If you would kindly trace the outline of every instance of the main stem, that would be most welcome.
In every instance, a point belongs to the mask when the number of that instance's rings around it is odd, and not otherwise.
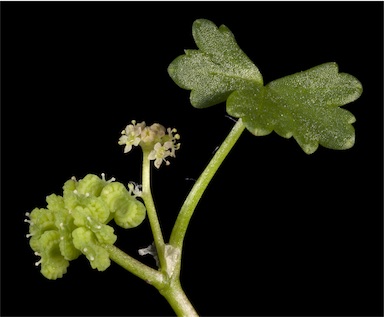
[[[162,290],[160,292],[166,299],[177,315],[182,317],[199,317],[196,311],[187,297],[182,288],[180,283],[179,278],[172,280],[169,287]]]
[[[198,315],[183,290],[180,284],[179,277],[169,279],[165,274],[155,270],[140,262],[125,253],[118,248],[112,245],[102,245],[109,253],[111,259],[119,265],[133,274],[144,280],[155,287],[165,298],[178,316],[182,316],[197,317]]]
[[[194,185],[181,208],[170,237],[170,245],[177,248],[182,249],[183,242],[189,222],[196,207],[206,188],[223,161],[237,141],[245,128],[241,118],[239,119],[230,132],[209,163]]]

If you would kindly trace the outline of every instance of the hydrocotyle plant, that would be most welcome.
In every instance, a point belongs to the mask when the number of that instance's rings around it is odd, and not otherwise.
[[[273,131],[285,138],[294,138],[305,153],[310,154],[316,151],[319,145],[332,149],[343,150],[351,148],[355,143],[354,117],[350,112],[340,107],[356,100],[362,93],[362,84],[352,75],[338,72],[338,65],[332,61],[273,81],[264,86],[262,75],[256,66],[238,46],[231,31],[224,25],[218,27],[210,20],[200,19],[193,23],[193,36],[198,49],[185,50],[185,54],[178,57],[169,65],[168,72],[173,81],[183,89],[191,90],[190,99],[192,105],[197,108],[205,108],[225,102],[227,113],[238,120],[195,183],[181,207],[168,241],[166,242],[160,225],[151,187],[151,167],[153,161],[155,168],[170,164],[169,158],[175,158],[176,152],[180,147],[180,137],[175,128],[166,128],[158,122],[147,126],[145,122],[132,121],[122,132],[118,141],[126,153],[139,146],[143,151],[142,184],[129,183],[127,187],[113,179],[106,180],[104,175],[98,176],[90,174],[79,180],[73,177],[64,184],[62,196],[52,194],[46,198],[47,208],[34,208],[28,216],[30,245],[40,259],[36,264],[41,266],[41,273],[48,279],[59,279],[66,273],[70,262],[84,254],[93,268],[103,272],[110,266],[111,260],[158,289],[179,316],[197,316],[197,312],[182,289],[180,279],[183,243],[189,222],[198,203],[213,176],[245,129],[257,136],[265,136]],[[158,268],[154,269],[137,260],[114,245],[117,239],[110,221],[114,220],[117,225],[127,229],[137,227],[147,216],[155,243],[146,248],[138,250],[140,255],[151,254],[154,258]]]

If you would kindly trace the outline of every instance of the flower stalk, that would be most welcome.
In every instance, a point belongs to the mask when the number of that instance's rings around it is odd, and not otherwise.
[[[151,188],[151,162],[149,158],[149,151],[144,149],[143,154],[142,177],[142,198],[145,204],[150,225],[154,240],[154,242],[161,268],[164,268],[166,265],[165,260],[163,255],[164,251],[164,245],[165,245],[163,236],[156,210],[152,195]]]

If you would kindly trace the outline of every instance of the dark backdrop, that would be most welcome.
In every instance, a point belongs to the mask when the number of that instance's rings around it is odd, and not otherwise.
[[[62,184],[73,175],[80,178],[89,173],[105,173],[125,183],[131,180],[139,182],[140,153],[139,148],[126,156],[117,144],[120,132],[132,119],[156,122],[178,128],[183,146],[169,165],[153,172],[153,190],[166,240],[178,211],[193,182],[185,178],[197,178],[217,147],[231,129],[233,122],[225,117],[224,104],[200,111],[189,104],[189,92],[178,88],[169,77],[166,70],[170,62],[188,48],[195,48],[191,33],[191,25],[196,18],[210,19],[218,25],[226,24],[234,34],[239,45],[261,70],[265,82],[330,61],[337,62],[341,71],[354,75],[363,83],[363,96],[346,108],[356,116],[356,145],[348,151],[333,151],[321,147],[311,156],[304,154],[295,141],[281,138],[274,133],[264,137],[254,137],[246,131],[213,180],[194,214],[185,242],[182,275],[183,288],[201,315],[332,316],[380,316],[383,308],[383,2],[356,2],[84,2],[1,2],[2,76],[1,141],[1,311],[3,315],[172,315],[173,311],[155,289],[114,264],[103,273],[92,270],[84,258],[71,262],[68,272],[61,280],[47,281],[33,264],[36,260],[26,238],[27,228],[24,213],[45,205],[45,197],[52,193],[60,194]],[[138,258],[137,250],[152,243],[148,222],[130,231],[118,230],[118,246]]]

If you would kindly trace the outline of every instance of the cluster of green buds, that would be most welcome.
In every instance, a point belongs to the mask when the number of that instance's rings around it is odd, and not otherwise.
[[[46,198],[47,208],[36,208],[30,213],[25,213],[29,219],[24,220],[29,223],[29,233],[26,238],[30,238],[30,245],[36,255],[42,257],[35,265],[41,265],[41,272],[46,278],[54,280],[63,276],[66,272],[70,261],[76,259],[82,254],[86,256],[93,268],[103,271],[110,266],[110,260],[108,252],[102,246],[106,244],[110,245],[114,244],[117,238],[112,227],[107,225],[113,218],[118,226],[125,228],[132,228],[137,226],[145,219],[146,209],[143,203],[136,198],[141,194],[139,187],[130,182],[128,189],[122,184],[113,179],[106,181],[103,173],[101,178],[90,173],[78,181],[73,177],[63,185],[63,196],[52,194]]]
[[[175,151],[180,148],[180,143],[178,143],[180,136],[175,128],[166,128],[162,125],[158,123],[155,123],[147,127],[145,122],[138,123],[133,119],[130,124],[121,132],[121,136],[118,142],[119,145],[124,145],[124,153],[130,152],[134,145],[135,146],[140,145],[145,153],[148,153],[148,160],[154,160],[154,164],[156,168],[159,168],[164,161],[168,165],[171,163],[165,158],[171,157],[175,157]]]

